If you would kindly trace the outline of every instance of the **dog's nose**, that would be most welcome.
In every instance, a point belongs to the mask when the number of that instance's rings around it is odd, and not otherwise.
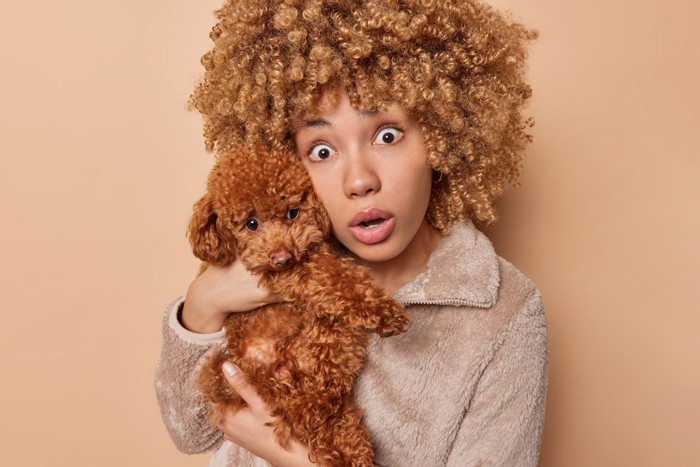
[[[294,260],[292,256],[288,251],[278,252],[280,253],[273,254],[272,258],[272,262],[277,269],[283,269],[291,266],[294,264]]]

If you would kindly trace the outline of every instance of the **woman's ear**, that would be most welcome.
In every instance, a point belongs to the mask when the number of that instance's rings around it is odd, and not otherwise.
[[[312,189],[307,198],[309,205],[313,210],[316,221],[323,233],[324,238],[329,238],[331,234],[331,224],[329,216],[325,208],[316,194]]]
[[[235,261],[235,238],[226,228],[222,228],[222,223],[215,210],[211,197],[207,194],[193,205],[193,214],[188,225],[188,235],[194,255],[203,261],[219,266],[225,266]]]

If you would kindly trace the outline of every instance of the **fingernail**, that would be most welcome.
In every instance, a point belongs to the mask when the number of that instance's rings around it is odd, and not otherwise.
[[[238,371],[235,365],[234,365],[230,362],[225,362],[223,365],[223,369],[225,373],[229,376],[234,376],[237,372]]]

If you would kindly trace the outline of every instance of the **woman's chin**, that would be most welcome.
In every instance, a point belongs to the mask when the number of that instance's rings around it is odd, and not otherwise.
[[[394,259],[401,253],[401,249],[391,244],[392,242],[388,240],[384,242],[373,244],[366,244],[359,242],[354,242],[350,245],[345,245],[346,247],[351,253],[358,263],[382,263]]]

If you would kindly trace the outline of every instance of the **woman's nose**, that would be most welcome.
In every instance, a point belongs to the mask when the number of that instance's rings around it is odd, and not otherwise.
[[[344,182],[344,189],[346,196],[351,197],[365,196],[377,192],[381,189],[381,183],[378,172],[366,154],[359,154],[354,157],[346,159],[346,164]]]

